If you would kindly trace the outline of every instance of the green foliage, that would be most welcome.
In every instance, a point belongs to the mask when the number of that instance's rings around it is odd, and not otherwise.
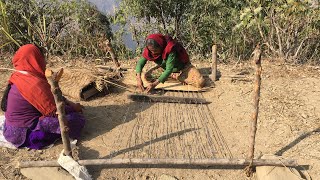
[[[92,55],[97,56],[103,54],[98,46],[99,42],[98,41],[101,36],[106,36],[111,38],[111,34],[110,23],[106,16],[102,14],[93,6],[84,0],[72,0],[68,1],[52,0],[22,0],[18,1],[6,0],[0,0],[0,6],[1,10],[0,19],[0,27],[2,31],[0,32],[2,49],[3,48],[8,51],[14,51],[20,45],[30,43],[36,44],[46,48],[52,54],[67,54],[75,56],[85,56]]]
[[[199,1],[195,0],[183,0],[157,1],[127,0],[123,0],[119,12],[122,19],[126,19],[135,40],[138,40],[138,45],[143,46],[143,41],[146,36],[151,33],[158,32],[171,35],[180,40],[186,47],[190,54],[194,55],[207,56],[210,52],[211,47],[213,43],[219,44],[221,48],[220,58],[227,59],[228,57],[235,56],[235,52],[248,54],[249,48],[238,46],[234,42],[241,43],[241,39],[237,33],[233,33],[233,29],[237,22],[241,4],[236,1],[231,1],[203,0]]]
[[[248,7],[242,9],[240,17],[241,22],[237,26],[237,28],[242,28],[246,30],[246,34],[252,32],[259,36],[260,41],[266,46],[266,50],[269,55],[278,56],[290,62],[299,63],[314,61],[319,61],[314,63],[319,63],[320,54],[318,50],[320,37],[319,25],[320,19],[319,13],[320,13],[319,7],[312,7],[310,3],[314,1],[302,1],[290,0],[288,1],[263,1],[263,4],[258,1],[250,2]]]
[[[1,44],[0,48],[5,47],[8,45],[12,44],[10,43],[15,43],[15,45],[20,46],[20,44],[12,38],[9,27],[8,17],[7,10],[7,6],[4,2],[0,1],[0,8],[1,12],[0,17],[0,25],[1,23],[0,30],[1,34],[0,35],[0,44]]]
[[[237,1],[226,1],[228,2],[218,1],[205,0],[203,1],[193,1],[190,7],[190,12],[184,16],[184,20],[182,24],[184,30],[183,35],[183,39],[186,43],[189,50],[192,54],[197,55],[206,56],[211,53],[211,48],[212,44],[218,44],[220,48],[219,51],[220,60],[221,59],[225,60],[230,57],[236,57],[235,52],[238,51],[241,46],[237,46],[236,43],[240,43],[239,36],[238,34],[233,32],[233,28],[235,25],[238,19],[237,15],[239,10],[238,6]]]
[[[123,0],[120,6],[120,10],[116,13],[117,20],[126,20],[126,23],[129,24],[131,32],[133,33],[133,39],[138,41],[138,44],[141,44],[141,42],[147,34],[154,31],[158,31],[166,34],[170,34],[175,37],[180,38],[180,30],[182,18],[189,5],[191,1],[187,0],[168,0],[164,1],[150,0],[147,1],[143,0]]]
[[[114,50],[120,58],[125,59],[129,59],[133,58],[134,55],[131,49],[127,48],[125,44],[124,39],[129,33],[126,29],[126,23],[127,23],[126,19],[125,19],[122,11],[118,11],[114,16],[109,15],[109,18],[114,27],[114,30],[112,38],[111,37]]]
[[[171,35],[183,43],[189,54],[203,58],[210,57],[212,44],[218,44],[218,55],[220,60],[225,61],[232,59],[248,59],[257,43],[261,43],[264,48],[265,55],[271,57],[280,57],[289,62],[298,63],[310,62],[319,63],[320,55],[320,12],[319,3],[315,0],[262,0],[229,0],[225,1],[219,0],[168,0],[164,1],[154,0],[121,0],[120,6],[115,15],[106,16],[97,11],[97,9],[85,0],[70,0],[66,1],[56,0],[22,0],[18,1],[8,0],[0,0],[0,49],[12,52],[19,46],[28,43],[35,43],[47,48],[51,54],[68,54],[74,56],[100,56],[104,54],[99,47],[99,42],[102,37],[111,39],[115,50],[120,57],[130,58],[133,54],[125,45],[123,37],[130,33],[138,46],[135,53],[140,54],[144,44],[144,39],[148,34],[158,32]],[[116,30],[112,35],[111,31],[111,23]]]
[[[124,25],[125,21],[138,45],[142,47],[144,38],[150,33],[159,32],[172,35],[179,39],[185,46],[190,54],[205,57],[209,57],[212,44],[218,44],[219,60],[238,59],[248,59],[257,43],[263,43],[265,50],[265,55],[272,57],[281,57],[287,61],[296,63],[311,62],[319,63],[320,56],[319,47],[320,33],[319,29],[320,19],[319,3],[314,0],[303,1],[297,0],[275,0],[244,0],[240,1],[232,0],[225,1],[217,0],[172,0],[166,1],[146,0],[122,0],[120,8],[115,18]]]

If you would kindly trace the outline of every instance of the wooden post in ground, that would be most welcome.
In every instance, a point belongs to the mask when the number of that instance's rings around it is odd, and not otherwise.
[[[63,73],[63,69],[61,69],[58,73],[54,73],[49,69],[48,68],[45,72],[45,75],[51,87],[51,90],[53,94],[57,108],[57,111],[60,128],[62,140],[64,148],[64,154],[68,156],[72,156],[72,154],[69,136],[69,130],[65,114],[65,105],[62,94],[61,90],[59,87],[58,82],[60,79]]]
[[[106,40],[105,45],[106,43],[106,48],[107,52],[109,52],[111,56],[111,58],[118,69],[120,66],[120,64],[116,55],[114,52],[114,51],[111,44],[109,40]]]
[[[261,79],[261,74],[262,70],[261,63],[261,52],[260,45],[258,44],[255,49],[253,53],[253,59],[254,63],[256,66],[255,80],[254,91],[254,111],[252,115],[251,127],[250,134],[250,144],[249,151],[248,160],[252,160],[250,161],[253,162],[255,146],[255,140],[257,128],[257,124],[259,108],[260,93]],[[253,170],[253,168],[252,163],[247,167],[246,174],[248,177],[252,176]]]
[[[212,64],[211,68],[212,72],[211,75],[211,79],[212,81],[216,81],[217,79],[217,47],[218,46],[214,45],[212,47]]]

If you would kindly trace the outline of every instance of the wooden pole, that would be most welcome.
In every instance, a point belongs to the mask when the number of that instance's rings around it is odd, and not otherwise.
[[[210,166],[245,166],[251,164],[255,166],[282,166],[291,167],[298,166],[297,160],[273,159],[256,159],[251,162],[251,160],[243,159],[138,159],[132,158],[134,159],[95,159],[81,160],[77,161],[80,165],[84,166],[93,165],[148,165],[162,165],[175,166],[173,165],[180,166],[186,165],[203,166],[207,167]],[[57,161],[27,161],[23,162],[19,162],[18,166],[19,168],[36,167],[55,167],[60,166]]]
[[[114,51],[111,44],[109,40],[106,40],[105,45],[106,43],[106,48],[107,52],[109,52],[111,56],[111,58],[118,69],[120,66],[120,64],[116,55],[114,52]]]
[[[214,45],[212,47],[212,68],[211,66],[212,72],[211,77],[212,81],[216,81],[217,79],[217,47],[218,46]]]
[[[57,108],[57,111],[59,123],[64,150],[64,154],[68,156],[72,156],[72,154],[69,136],[69,130],[65,114],[65,104],[63,98],[61,89],[59,87],[58,82],[60,79],[63,73],[63,69],[61,69],[58,73],[54,73],[49,69],[45,70],[45,75],[51,87],[51,91],[52,91]]]
[[[261,63],[261,52],[260,45],[258,44],[255,49],[253,53],[254,56],[253,57],[254,64],[256,65],[255,82],[254,89],[254,111],[252,115],[251,127],[250,134],[250,143],[248,159],[252,161],[253,161],[254,156],[255,144],[255,140],[257,128],[257,124],[259,108],[260,93],[261,79],[261,74],[262,70]],[[246,172],[247,176],[249,177],[252,175],[253,171],[253,166],[254,165],[250,164]]]

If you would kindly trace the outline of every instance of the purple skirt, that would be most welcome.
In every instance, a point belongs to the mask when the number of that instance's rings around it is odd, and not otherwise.
[[[17,127],[6,125],[4,127],[4,138],[18,148],[21,147],[27,147],[33,149],[41,149],[47,146],[53,144],[57,140],[61,138],[61,134],[59,124],[58,117],[45,117],[41,120],[36,120],[32,127]],[[68,123],[69,131],[69,137],[73,139],[77,139],[80,137],[80,133],[83,128],[85,124],[85,119],[83,115],[79,113],[75,112],[71,112],[66,115],[66,118]]]

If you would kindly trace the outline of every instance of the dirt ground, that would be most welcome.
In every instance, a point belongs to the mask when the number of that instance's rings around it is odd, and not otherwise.
[[[180,126],[175,120],[187,121],[185,116],[174,112],[164,115],[156,114],[149,118],[142,116],[147,112],[161,107],[157,104],[142,105],[127,99],[128,93],[121,91],[85,102],[81,102],[85,107],[84,114],[88,120],[77,148],[80,159],[112,158],[136,157],[135,155],[143,157],[156,156],[156,157],[203,158],[199,156],[211,157],[210,146],[206,146],[206,134],[202,133],[202,129],[216,128],[224,138],[224,142],[229,148],[234,158],[245,158],[248,152],[251,115],[253,111],[253,89],[254,67],[251,63],[238,63],[236,64],[220,64],[218,68],[222,77],[215,84],[214,88],[197,96],[202,96],[213,103],[208,105],[208,110],[201,112],[206,115],[210,110],[214,118],[208,124],[215,122],[217,126],[213,126],[199,123],[202,116],[197,116],[192,120],[189,127]],[[319,128],[320,118],[320,67],[296,66],[263,60],[263,70],[262,75],[261,96],[255,154],[256,158],[264,154],[275,154],[287,159],[296,159],[309,166],[304,168],[303,173],[309,175],[314,179],[320,179],[320,132]],[[180,179],[231,179],[247,179],[242,169],[196,168],[168,168],[156,167],[150,168],[144,167],[136,168],[97,166],[87,166],[88,170],[94,179],[159,179],[163,174]],[[15,166],[18,161],[33,160],[55,160],[62,149],[62,145],[59,141],[53,148],[38,151],[25,149],[17,150],[1,148],[0,165],[0,179],[26,179]],[[10,72],[1,71],[0,93],[1,98]],[[196,139],[184,144],[178,139],[183,141],[185,135],[200,138],[199,143]],[[229,77],[236,74],[246,75],[247,79],[236,79]],[[195,63],[198,68],[208,68],[210,64],[202,63]],[[151,120],[157,117],[164,120],[159,122]],[[8,63],[2,63],[1,67],[9,67]],[[168,109],[175,109],[175,105],[168,105]],[[148,141],[151,137],[155,137],[157,141]],[[200,109],[193,108],[189,111],[195,112]],[[194,132],[186,132],[190,129]],[[181,130],[185,131],[177,135]],[[192,149],[186,151],[186,147]],[[197,126],[191,123],[196,122]]]

